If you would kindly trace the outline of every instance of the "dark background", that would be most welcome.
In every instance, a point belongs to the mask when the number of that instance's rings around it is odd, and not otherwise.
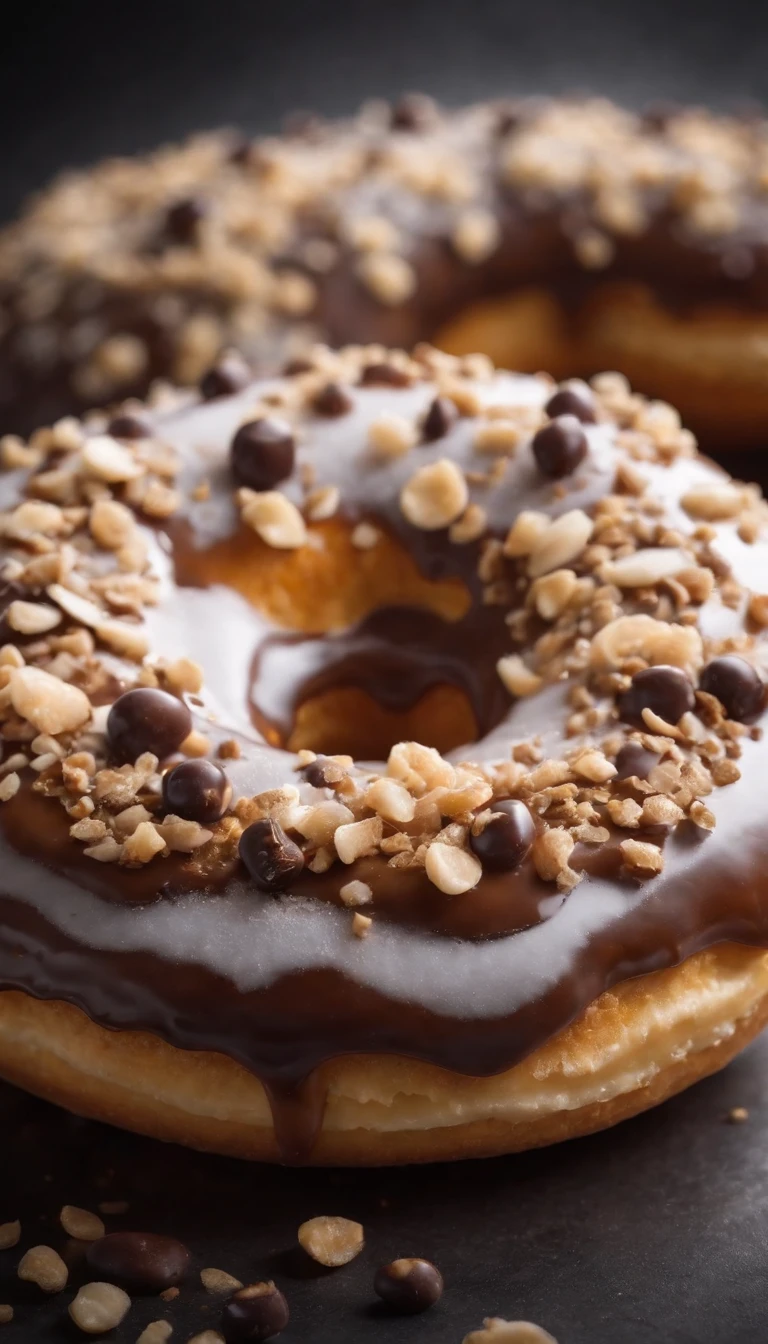
[[[294,1319],[285,1344],[455,1344],[489,1312],[538,1320],[566,1344],[763,1344],[768,1336],[766,1273],[768,1043],[764,1041],[717,1078],[613,1132],[548,1151],[479,1164],[387,1173],[285,1173],[173,1150],[75,1120],[6,1088],[0,1088],[0,1220],[22,1217],[22,1249],[41,1240],[63,1246],[56,1214],[64,1201],[92,1208],[104,1197],[131,1198],[130,1214],[110,1225],[169,1232],[190,1240],[196,1268],[217,1265],[248,1279],[274,1275],[290,1298]],[[634,0],[525,0],[208,0],[134,0],[33,2],[6,11],[0,29],[0,217],[13,213],[22,197],[63,165],[85,163],[106,153],[134,151],[206,126],[236,123],[251,131],[276,129],[283,115],[296,106],[340,114],[367,98],[421,87],[449,103],[497,94],[588,89],[636,104],[661,98],[731,107],[768,96],[768,7],[753,0]],[[402,1254],[432,1255],[446,1274],[447,1293],[437,1312],[393,1323],[371,1310],[371,1277],[377,1262]],[[307,1264],[291,1252],[298,1223],[310,1215],[336,1212],[363,1219],[370,1249],[346,1271],[306,1278]],[[16,1302],[16,1320],[0,1330],[8,1344],[75,1343],[65,1312],[70,1291],[47,1303],[15,1280],[16,1251],[0,1255],[0,1301]],[[133,1344],[142,1325],[161,1314],[175,1321],[174,1342],[216,1321],[216,1310],[198,1287],[190,1286],[172,1310],[153,1300],[136,1303],[114,1344]],[[725,1123],[730,1106],[750,1107],[746,1125]]]
[[[636,104],[655,97],[702,101],[724,106],[768,96],[768,6],[757,0],[467,0],[173,0],[7,0],[0,35],[0,214],[9,215],[22,197],[66,163],[83,163],[109,152],[135,151],[204,126],[235,123],[252,130],[276,128],[285,113],[298,106],[333,113],[349,110],[366,98],[421,87],[449,103],[507,92],[560,91],[585,87]]]

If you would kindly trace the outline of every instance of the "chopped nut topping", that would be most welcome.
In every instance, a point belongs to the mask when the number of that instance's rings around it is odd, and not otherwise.
[[[269,545],[278,549],[295,549],[304,545],[307,539],[306,525],[298,509],[286,496],[277,491],[256,492],[244,487],[239,490],[239,498],[243,520]]]
[[[373,893],[370,885],[358,880],[353,880],[341,887],[339,894],[344,905],[352,908],[368,904],[372,901]]]
[[[317,1216],[303,1223],[298,1229],[298,1240],[300,1245],[312,1259],[327,1267],[338,1267],[348,1264],[362,1251],[364,1244],[364,1230],[361,1224],[348,1219],[336,1216]]]
[[[55,1293],[61,1291],[66,1286],[68,1278],[67,1266],[55,1250],[44,1244],[30,1249],[23,1255],[18,1267],[18,1276],[21,1280],[34,1283],[46,1293]]]
[[[53,735],[74,731],[89,720],[91,713],[90,701],[82,690],[63,681],[40,668],[24,667],[12,671],[10,682],[10,698],[14,709],[19,716],[33,725],[37,731]]]
[[[367,854],[375,850],[382,837],[383,832],[381,818],[375,817],[360,821],[348,823],[337,827],[333,837],[337,854],[343,863],[350,864]]]
[[[239,1280],[225,1271],[215,1268],[207,1268],[200,1271],[201,1282],[206,1291],[213,1295],[220,1296],[227,1296],[243,1286]]]
[[[659,847],[651,843],[628,838],[620,843],[619,848],[624,862],[628,869],[642,876],[650,876],[660,873],[663,869],[664,864],[663,855]]]
[[[0,1224],[0,1250],[9,1249],[18,1244],[21,1236],[21,1225],[19,1220],[12,1221]]]
[[[424,530],[437,530],[448,526],[464,512],[468,502],[468,488],[463,475],[452,461],[443,457],[436,462],[419,468],[402,489],[400,500],[402,511],[409,522]]]
[[[95,1214],[83,1209],[67,1205],[62,1208],[60,1215],[60,1223],[69,1236],[81,1241],[96,1241],[105,1235],[105,1226],[101,1219]]]
[[[580,509],[575,509],[562,515],[547,526],[533,544],[528,564],[528,572],[532,579],[568,565],[582,552],[592,534],[594,525],[591,519]]]
[[[425,863],[426,874],[431,882],[447,895],[458,895],[468,891],[476,886],[482,874],[482,867],[478,859],[472,854],[455,846],[435,841],[427,849]]]
[[[352,921],[352,930],[355,937],[362,939],[367,938],[373,923],[372,918],[355,911]]]
[[[418,432],[415,424],[399,415],[389,414],[380,416],[369,425],[369,442],[376,455],[384,459],[398,458],[408,453],[418,442]]]
[[[109,1283],[93,1282],[81,1287],[68,1309],[72,1321],[86,1334],[100,1334],[115,1328],[122,1321],[130,1307],[130,1298],[122,1289]]]
[[[139,1336],[137,1340],[137,1344],[165,1344],[170,1338],[173,1332],[173,1328],[169,1322],[161,1320],[157,1320],[148,1324]],[[237,1284],[236,1280],[232,1281]]]

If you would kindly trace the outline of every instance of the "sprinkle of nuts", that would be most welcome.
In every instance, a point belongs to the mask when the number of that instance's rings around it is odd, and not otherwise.
[[[298,1233],[299,1244],[312,1259],[327,1267],[338,1267],[348,1264],[362,1251],[364,1244],[364,1229],[360,1223],[338,1216],[318,1216],[304,1222],[299,1228]]]

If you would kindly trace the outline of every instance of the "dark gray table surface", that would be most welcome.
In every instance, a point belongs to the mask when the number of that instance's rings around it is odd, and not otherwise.
[[[193,1271],[175,1303],[136,1299],[113,1344],[133,1344],[145,1323],[163,1316],[174,1323],[173,1344],[216,1322],[218,1307],[199,1285],[196,1270],[214,1265],[248,1281],[274,1277],[289,1299],[293,1317],[284,1344],[457,1344],[488,1314],[535,1320],[563,1344],[763,1344],[768,1336],[767,1250],[768,1204],[768,1037],[722,1072],[654,1111],[602,1134],[536,1152],[496,1160],[387,1171],[275,1169],[201,1155],[130,1136],[65,1114],[9,1088],[0,1088],[2,1127],[0,1222],[20,1216],[24,1234],[19,1249],[0,1254],[0,1300],[16,1304],[15,1322],[0,1329],[3,1344],[43,1344],[84,1338],[67,1321],[71,1289],[49,1300],[14,1279],[20,1250],[39,1242],[67,1245],[56,1218],[63,1202],[94,1209],[100,1200],[128,1199],[128,1213],[107,1218],[109,1227],[168,1232],[185,1240],[193,1252]],[[392,1320],[373,1306],[372,1275],[378,1263],[410,1253],[434,1259],[444,1274],[446,1289],[441,1304],[421,1317]],[[338,1271],[317,1270],[296,1247],[296,1230],[304,1218],[334,1212],[363,1222],[367,1246],[357,1261]],[[750,1110],[746,1123],[728,1123],[728,1112],[739,1105]],[[75,1262],[71,1284],[83,1281]]]

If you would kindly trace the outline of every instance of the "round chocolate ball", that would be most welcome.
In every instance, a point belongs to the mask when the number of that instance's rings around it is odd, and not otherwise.
[[[617,772],[615,779],[621,780],[633,777],[645,780],[659,759],[658,755],[642,746],[639,742],[631,741],[624,744],[616,755],[615,764]]]
[[[439,115],[437,104],[429,95],[414,92],[402,95],[392,108],[390,124],[393,130],[412,132],[419,132],[428,130],[436,124]]]
[[[203,824],[218,821],[226,810],[232,793],[231,786],[223,768],[206,758],[184,760],[166,772],[162,782],[164,808],[166,812]]]
[[[115,415],[109,422],[107,428],[107,433],[115,438],[132,440],[150,436],[152,431],[149,420],[137,412],[122,412]]]
[[[301,850],[287,835],[279,823],[272,819],[263,819],[253,823],[243,831],[239,844],[239,854],[250,876],[260,889],[270,892],[281,891],[303,870],[304,860]]]
[[[201,395],[206,400],[213,400],[217,398],[236,394],[247,386],[251,375],[246,362],[238,355],[232,351],[222,355],[203,377],[200,384]]]
[[[208,213],[206,203],[199,197],[191,196],[179,200],[170,207],[166,216],[165,230],[168,237],[175,243],[182,245],[191,245],[197,241],[200,224]]]
[[[552,419],[564,415],[571,415],[583,423],[594,423],[596,419],[596,400],[589,386],[580,380],[574,380],[560,386],[546,404],[545,410]]]
[[[329,418],[337,418],[346,414],[350,411],[353,405],[353,400],[346,388],[340,382],[331,380],[324,385],[316,394],[312,402],[312,407],[316,414]]]
[[[152,1233],[116,1232],[108,1234],[87,1246],[85,1257],[88,1267],[101,1278],[125,1288],[140,1292],[160,1292],[179,1283],[185,1277],[191,1256],[186,1246],[174,1238]]]
[[[233,438],[230,451],[232,473],[237,483],[257,491],[270,490],[291,475],[295,462],[295,440],[290,424],[281,418],[269,416],[250,421],[240,426]]]
[[[756,718],[763,709],[765,700],[765,689],[763,681],[754,667],[738,655],[725,655],[714,659],[703,669],[699,682],[700,689],[716,697],[721,703],[729,718],[742,722],[748,722]]]
[[[458,417],[458,410],[455,404],[449,397],[437,396],[432,402],[423,420],[422,431],[424,439],[429,442],[437,440],[445,436],[457,421]]]
[[[246,1341],[265,1341],[277,1335],[287,1326],[289,1319],[289,1308],[284,1296],[272,1281],[249,1285],[236,1291],[222,1309],[221,1327],[226,1344],[242,1344]]]
[[[443,1280],[440,1272],[434,1264],[422,1258],[401,1258],[379,1268],[374,1279],[374,1290],[386,1305],[397,1314],[409,1315],[423,1312],[438,1302],[443,1292]]]
[[[646,708],[669,724],[675,725],[684,713],[693,709],[695,704],[694,688],[688,675],[676,666],[660,665],[641,670],[634,674],[630,685],[618,698],[617,707],[621,719],[636,726],[647,728],[642,712]]]
[[[535,836],[535,826],[530,811],[521,800],[508,799],[491,804],[492,818],[479,834],[470,836],[471,847],[485,869],[492,871],[508,871],[518,867],[523,861],[530,849]]]
[[[192,717],[189,709],[183,701],[165,691],[154,688],[135,688],[122,694],[111,707],[107,721],[107,739],[114,755],[124,762],[131,762],[145,752],[151,752],[160,759],[164,759],[178,749],[192,729]]]
[[[552,479],[559,479],[572,473],[585,458],[588,448],[588,442],[579,419],[574,414],[564,414],[558,416],[537,432],[532,441],[532,450],[539,469],[542,474]]]

